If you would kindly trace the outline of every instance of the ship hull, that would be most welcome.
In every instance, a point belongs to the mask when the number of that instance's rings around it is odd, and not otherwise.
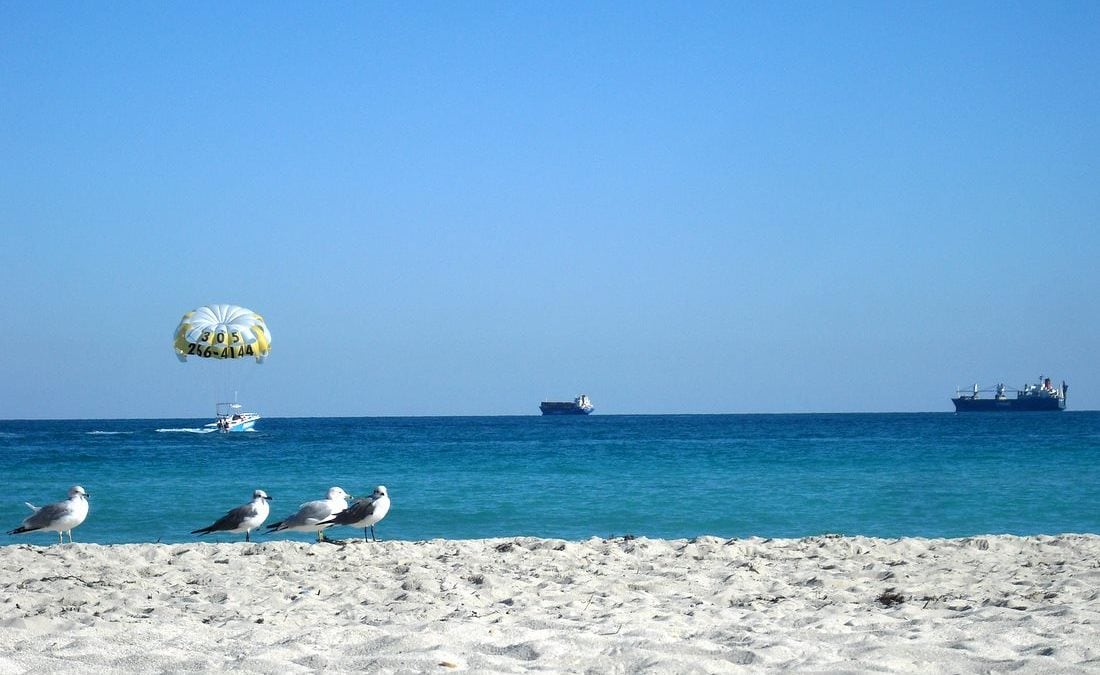
[[[1038,412],[1061,411],[1065,409],[1065,400],[1057,398],[1037,398],[997,399],[993,398],[985,399],[960,398],[952,398],[956,412]]]
[[[594,409],[590,407],[586,408],[578,405],[573,402],[541,402],[540,409],[542,415],[588,415]]]

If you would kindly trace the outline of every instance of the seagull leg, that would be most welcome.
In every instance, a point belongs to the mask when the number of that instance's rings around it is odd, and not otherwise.
[[[364,541],[368,540],[367,539],[367,527],[364,527]]]
[[[370,529],[371,529],[371,531],[372,541],[377,542],[377,537],[376,539],[375,532],[373,524]]]
[[[59,540],[59,544],[63,544],[64,542],[63,535],[63,531],[59,530],[58,529]]]
[[[246,542],[250,542],[250,535],[248,530],[245,531],[246,537]]]

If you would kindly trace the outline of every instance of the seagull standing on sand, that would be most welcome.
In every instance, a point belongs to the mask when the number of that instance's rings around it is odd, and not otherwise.
[[[302,504],[297,512],[281,521],[268,525],[268,532],[287,531],[317,532],[319,542],[324,540],[323,530],[333,524],[326,520],[336,514],[346,510],[348,505],[346,500],[349,496],[341,487],[334,487],[329,488],[326,499],[307,502]]]
[[[364,540],[366,540],[367,528],[370,528],[372,541],[377,541],[374,531],[374,525],[383,519],[389,511],[390,503],[386,486],[379,485],[374,490],[371,496],[359,499],[352,503],[350,507],[345,510],[330,517],[328,522],[333,525],[343,525],[353,527],[362,527],[364,531]]]
[[[36,531],[57,531],[59,538],[59,543],[63,543],[63,533],[68,532],[70,543],[73,543],[71,530],[83,523],[87,516],[89,511],[88,495],[83,487],[75,485],[68,490],[68,499],[39,508],[27,502],[27,506],[34,512],[24,520],[21,526],[8,532],[8,534],[18,534]]]
[[[250,541],[250,531],[261,526],[269,515],[270,509],[268,502],[272,499],[262,490],[258,489],[253,492],[253,498],[251,502],[237,507],[229,511],[221,518],[207,527],[195,530],[190,533],[202,535],[212,532],[244,533],[246,542]]]

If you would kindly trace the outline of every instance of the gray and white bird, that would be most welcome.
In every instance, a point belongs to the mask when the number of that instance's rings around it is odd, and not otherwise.
[[[332,516],[345,510],[348,505],[346,500],[349,496],[342,488],[334,486],[329,489],[326,499],[312,501],[301,504],[299,510],[294,514],[280,521],[267,526],[267,532],[288,531],[317,532],[319,542],[324,540],[323,530],[333,524],[327,520]]]
[[[192,534],[204,535],[213,532],[239,533],[244,532],[246,542],[250,541],[250,531],[261,526],[268,516],[270,511],[269,503],[271,499],[263,490],[255,489],[252,501],[228,511],[225,515],[209,526],[192,531]]]
[[[74,485],[68,490],[68,499],[40,507],[36,507],[27,501],[26,505],[34,512],[24,520],[21,526],[8,532],[9,535],[38,531],[57,531],[59,538],[59,543],[63,543],[63,533],[67,532],[72,543],[72,529],[83,523],[89,512],[88,494],[82,486]]]
[[[390,501],[386,486],[379,485],[374,490],[371,496],[355,500],[347,509],[330,517],[328,522],[333,525],[340,525],[354,527],[362,527],[364,531],[364,540],[366,540],[367,528],[369,527],[373,541],[377,541],[374,530],[374,525],[381,521],[387,514],[390,508]]]

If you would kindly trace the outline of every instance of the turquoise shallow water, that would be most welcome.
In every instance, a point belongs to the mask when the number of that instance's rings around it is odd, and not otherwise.
[[[468,538],[522,535],[575,539],[629,534],[673,538],[702,535],[792,537],[826,533],[942,537],[995,533],[1027,534],[1100,531],[1100,412],[1017,414],[903,414],[402,418],[262,419],[252,434],[195,433],[207,420],[0,421],[0,529],[13,529],[28,512],[23,501],[40,504],[64,498],[68,486],[81,483],[91,495],[91,516],[74,534],[77,541],[104,543],[192,541],[189,531],[207,525],[261,487],[273,497],[271,523],[337,484],[356,496],[369,494],[375,484],[386,484],[394,506],[377,533],[389,539]],[[0,537],[1,543],[56,541],[54,533]],[[269,537],[309,540],[313,535],[279,534]],[[354,536],[362,532],[343,528],[334,536]]]

